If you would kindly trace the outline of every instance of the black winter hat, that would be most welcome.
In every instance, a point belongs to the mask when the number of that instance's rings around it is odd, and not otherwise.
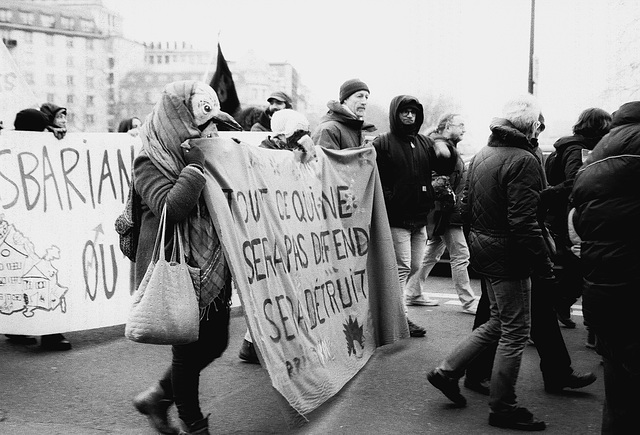
[[[24,131],[36,131],[43,132],[48,124],[47,116],[38,109],[28,108],[17,113],[14,123],[15,130]]]
[[[341,104],[342,103],[353,94],[361,90],[365,90],[370,93],[368,86],[365,83],[358,79],[350,79],[343,83],[340,88],[339,100]]]

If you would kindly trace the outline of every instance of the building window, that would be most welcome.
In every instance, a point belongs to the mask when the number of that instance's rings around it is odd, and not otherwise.
[[[148,58],[149,64],[154,64],[154,56],[149,56]]]
[[[55,76],[52,74],[47,74],[46,79],[47,85],[51,86],[55,86]]]
[[[68,75],[67,78],[67,85],[72,86],[74,85],[74,76],[70,75]]]
[[[51,47],[54,46],[54,35],[52,34],[46,34],[46,45]]]
[[[85,117],[85,121],[87,125],[93,125],[95,122],[95,118],[93,114],[86,114]]]
[[[94,77],[88,77],[86,78],[87,88],[92,89],[94,88]]]
[[[67,61],[66,63],[68,68],[73,68],[74,64],[74,60],[73,57],[67,57]]]
[[[55,17],[52,15],[44,14],[40,14],[40,19],[42,27],[46,27],[51,28],[55,27]]]
[[[63,28],[67,30],[72,30],[74,26],[73,27],[74,21],[72,18],[66,17],[64,17],[64,16],[60,18],[60,23],[62,27]]]
[[[73,48],[74,44],[74,42],[73,37],[68,37],[67,40],[66,44],[67,48]]]
[[[109,69],[113,69],[115,66],[115,58],[113,57],[109,57],[108,61]]]
[[[4,22],[8,22],[12,21],[13,16],[12,15],[12,11],[10,10],[4,9],[0,9],[0,21]]]
[[[87,39],[86,40],[86,49],[89,50],[93,50],[94,48],[94,40],[89,38]]]
[[[88,95],[86,98],[86,106],[89,107],[93,107],[94,105],[94,96],[92,95]]]
[[[114,74],[113,73],[109,73],[107,78],[108,82],[108,84],[114,84],[115,80],[114,78]]]
[[[47,93],[47,102],[52,103],[53,103],[55,99],[55,95],[52,93]]]
[[[170,63],[170,57],[169,55],[165,55],[165,63],[168,64]]]
[[[24,24],[31,25],[35,25],[35,14],[30,12],[19,12],[20,21]]]
[[[74,102],[74,95],[72,94],[68,94],[66,100],[67,104],[73,104]]]
[[[67,112],[67,119],[68,123],[73,124],[75,120],[75,115],[76,114]]]
[[[82,19],[81,19],[80,23],[82,31],[88,32],[92,32],[94,29],[94,22],[90,20]]]
[[[163,56],[159,55],[157,57],[157,63],[160,64],[162,63],[162,57]]]

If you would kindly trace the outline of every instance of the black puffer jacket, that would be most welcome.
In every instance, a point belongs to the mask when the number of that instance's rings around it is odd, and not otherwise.
[[[584,168],[579,171],[574,184],[571,204],[576,210],[573,221],[576,230],[581,239],[581,260],[584,267],[585,291],[585,320],[596,322],[587,318],[595,307],[597,311],[603,302],[602,298],[630,303],[632,298],[637,301],[640,295],[640,101],[624,104],[613,116],[612,129],[597,145],[587,159]],[[610,314],[615,316],[619,309]],[[632,292],[626,296],[622,292]]]
[[[542,166],[529,140],[508,121],[504,119],[494,119],[490,127],[492,132],[487,146],[481,149],[471,161],[466,183],[467,196],[463,205],[463,214],[470,223],[470,231],[469,240],[472,265],[478,272],[488,276],[511,279],[519,279],[529,277],[535,269],[546,267],[549,263],[545,244],[537,217],[537,209],[540,195],[544,182]]]
[[[453,171],[458,155],[454,147],[448,146],[452,156],[445,158],[436,157],[433,140],[418,133],[424,119],[423,107],[415,97],[403,95],[392,98],[389,113],[391,131],[374,138],[373,145],[377,153],[377,162],[390,226],[412,229],[427,225],[429,211],[434,207],[434,193],[431,181],[432,170],[441,175],[448,175]],[[417,111],[415,123],[409,127],[402,124],[399,118],[400,108],[408,106],[414,107]]]

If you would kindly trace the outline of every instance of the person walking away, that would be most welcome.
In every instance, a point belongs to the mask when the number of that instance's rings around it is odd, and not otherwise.
[[[573,134],[559,139],[554,145],[555,151],[546,159],[545,170],[550,187],[543,192],[542,197],[543,206],[546,210],[546,220],[555,242],[557,252],[553,259],[555,266],[555,273],[559,284],[555,303],[558,319],[566,328],[575,328],[576,324],[571,317],[571,307],[582,294],[583,283],[578,259],[571,251],[571,243],[568,236],[567,219],[569,198],[576,174],[583,164],[583,155],[590,151],[610,129],[611,115],[603,109],[597,108],[589,108],[581,112],[573,128]]]
[[[401,95],[393,98],[390,104],[389,115],[391,131],[374,138],[373,145],[377,153],[377,164],[393,241],[401,290],[404,294],[407,281],[417,273],[423,257],[427,239],[426,228],[429,213],[434,205],[434,193],[431,181],[432,171],[446,176],[453,171],[458,156],[455,148],[444,142],[436,143],[431,139],[418,133],[424,120],[424,110],[418,99],[412,96]],[[426,330],[407,319],[411,337],[421,337],[426,334]]]

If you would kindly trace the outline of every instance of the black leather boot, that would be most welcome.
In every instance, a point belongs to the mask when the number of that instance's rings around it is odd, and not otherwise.
[[[160,433],[174,435],[179,433],[179,429],[170,424],[168,417],[168,409],[173,403],[173,399],[167,398],[165,392],[159,384],[156,384],[135,397],[133,403],[137,410],[148,418],[150,425]]]

